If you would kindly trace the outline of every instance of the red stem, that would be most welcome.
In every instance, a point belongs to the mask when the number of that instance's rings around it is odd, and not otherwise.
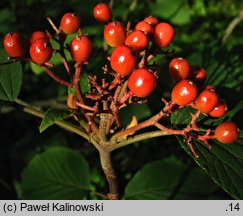
[[[83,97],[82,99],[82,94],[79,86],[79,82],[81,77],[82,65],[82,63],[76,63],[75,67],[76,67],[75,75],[74,76],[73,81],[74,89],[76,93],[78,101],[83,104],[84,104]]]
[[[169,128],[166,127],[158,123],[153,124],[159,129],[167,132],[171,134],[178,135],[185,135],[185,130],[176,130]]]
[[[51,77],[56,81],[63,85],[65,85],[65,86],[73,88],[73,84],[65,80],[64,80],[58,76],[53,73],[54,72],[50,70],[47,66],[43,65],[41,65],[42,69]]]

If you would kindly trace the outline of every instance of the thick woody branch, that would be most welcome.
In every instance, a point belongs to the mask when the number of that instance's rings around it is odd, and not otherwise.
[[[106,150],[108,149],[99,148],[100,159],[101,165],[107,180],[109,185],[109,191],[108,198],[112,200],[117,200],[119,199],[118,186],[117,177],[113,168],[112,165],[110,154],[110,152]]]

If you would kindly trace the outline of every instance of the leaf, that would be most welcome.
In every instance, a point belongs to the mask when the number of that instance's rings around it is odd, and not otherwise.
[[[126,129],[136,126],[138,123],[136,116],[134,116],[133,115],[132,120],[126,128]],[[130,133],[129,133],[123,136],[119,137],[118,138],[117,142],[121,142],[127,139],[127,137],[132,135],[136,132],[132,132]]]
[[[24,170],[22,174],[21,188],[22,188],[22,199],[48,199],[55,200],[53,199],[77,200],[84,199],[90,189],[90,173],[87,161],[86,161],[82,155],[74,151],[67,148],[61,147],[54,147],[46,151],[35,156]]]
[[[191,12],[190,8],[188,4],[185,0],[173,0],[173,4],[171,1],[157,0],[156,3],[152,3],[150,4],[150,8],[154,16],[167,19],[171,22],[175,24],[179,24],[180,25],[185,24],[189,22],[191,17]]]
[[[41,133],[46,129],[52,125],[59,120],[65,119],[66,118],[70,116],[72,114],[67,110],[63,110],[50,108],[50,109],[47,110],[39,128],[40,133]]]
[[[0,66],[0,98],[1,100],[14,101],[17,97],[18,96],[21,89],[23,72],[22,71],[22,66],[20,62],[16,62],[16,63],[1,65]],[[0,62],[5,62],[6,56],[4,50],[0,50]]]
[[[195,114],[197,111],[197,110],[190,107],[186,107],[188,106],[185,107],[181,109],[177,110],[171,114],[171,123],[175,125],[176,126],[182,125],[186,125],[190,123],[191,122],[191,118],[192,118],[191,114]],[[197,120],[198,121],[199,121],[204,118],[204,115],[200,115]]]
[[[125,192],[125,199],[138,199],[140,200],[145,199],[149,200],[162,199],[201,199],[207,197],[218,188],[215,185],[207,175],[198,168],[194,168],[188,167],[178,160],[174,158],[170,158],[162,160],[153,162],[146,165],[138,171],[135,175],[130,181],[126,187]],[[208,190],[204,190],[206,186]]]
[[[195,159],[186,142],[184,142],[182,137],[178,137],[180,143],[185,151],[192,156],[192,157],[200,167],[208,173],[213,180],[235,199],[243,199],[243,139],[241,138],[234,143],[230,145],[225,145],[215,140],[209,140],[212,147],[210,150],[206,147],[204,143],[196,140],[193,141],[193,145],[197,153],[199,154],[199,158]],[[238,112],[243,109],[243,105],[242,100],[241,102],[221,118],[210,118],[202,123],[205,125],[203,126],[213,128],[221,122],[224,121],[228,121]],[[172,123],[181,124],[179,123],[187,121],[190,109],[184,109],[180,112],[178,112],[177,118],[171,117]]]
[[[91,88],[87,73],[82,73],[79,85],[80,85],[81,91],[83,94],[87,93],[89,92]]]
[[[123,108],[119,111],[119,117],[122,123],[122,125],[128,125],[131,121],[132,117],[134,116],[136,117],[138,122],[151,116],[151,111],[149,107],[149,105],[144,103],[145,104],[130,104]]]
[[[212,149],[208,150],[201,142],[196,141],[193,143],[195,149],[199,155],[199,159],[195,159],[189,149],[187,143],[180,141],[183,148],[192,156],[199,166],[207,172],[213,180],[235,199],[243,199],[243,189],[242,185],[243,181],[243,139],[241,138],[233,144],[229,145],[224,145],[216,141],[210,142],[212,145]]]

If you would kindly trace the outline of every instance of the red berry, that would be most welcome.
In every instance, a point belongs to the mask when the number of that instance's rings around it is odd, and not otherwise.
[[[128,87],[135,96],[140,97],[146,97],[150,95],[156,86],[156,80],[154,75],[146,69],[142,68],[136,70],[129,76],[128,81]]]
[[[199,110],[204,113],[209,113],[214,109],[218,102],[218,97],[214,89],[211,89],[207,90],[203,90],[199,95],[196,101],[196,105]]]
[[[132,72],[135,67],[137,63],[136,60],[137,60],[135,55],[133,54],[132,50],[128,46],[121,44],[114,49],[111,55],[110,60],[111,67],[114,71],[123,76],[127,76],[128,75]]]
[[[35,40],[40,39],[49,39],[49,38],[45,32],[41,31],[36,31],[32,33],[29,38],[29,44],[31,45]]]
[[[62,18],[60,23],[60,27],[59,28],[66,34],[71,34],[76,32],[79,28],[81,21],[80,17],[75,15],[74,13],[69,13],[71,12],[64,14]]]
[[[158,23],[158,19],[157,18],[150,15],[151,16],[146,17],[144,20],[144,21],[153,26],[157,25]]]
[[[170,75],[176,80],[178,80],[187,79],[189,75],[190,70],[190,66],[188,61],[187,60],[180,57],[181,58],[175,58],[170,62],[169,67]]]
[[[145,21],[141,21],[137,23],[135,27],[135,30],[139,30],[144,32],[146,35],[151,36],[152,36],[154,32],[154,28],[149,24]]]
[[[174,35],[174,28],[168,23],[163,22],[161,23],[160,23],[155,26],[154,39],[155,43],[161,48],[163,48],[169,45],[173,39]]]
[[[112,22],[106,25],[104,31],[104,39],[111,47],[115,47],[119,45],[124,43],[126,38],[126,33],[123,24],[121,22],[115,21],[117,22]]]
[[[192,67],[191,68],[189,78],[197,84],[199,85],[203,85],[204,81],[205,83],[207,72],[206,74],[206,70],[204,68]]]
[[[149,40],[147,36],[141,31],[137,30],[136,30],[132,32],[126,37],[125,43],[126,45],[131,47],[133,51],[139,52],[143,50],[148,46]]]
[[[216,139],[220,142],[224,144],[230,144],[236,141],[239,137],[239,129],[238,129],[236,124],[232,122],[224,122],[220,124],[216,127],[215,133]]]
[[[108,5],[104,3],[100,3],[98,4],[94,7],[93,12],[94,17],[98,22],[105,23],[109,21],[110,21],[111,17],[111,11]]]
[[[92,48],[92,44],[88,37],[83,35],[84,36],[77,36],[73,38],[70,44],[70,52],[73,59],[77,62],[83,62],[87,61],[91,54]]]
[[[32,61],[40,65],[43,64],[49,60],[52,56],[53,50],[51,45],[48,39],[36,39],[32,44],[29,51]]]
[[[181,106],[185,106],[189,104],[195,100],[197,95],[197,93],[198,91],[196,86],[192,81],[188,80],[181,80],[175,85],[172,91],[171,97],[172,95],[172,101],[173,101],[177,104]]]
[[[10,57],[20,57],[24,56],[24,55],[26,51],[25,42],[22,36],[17,32],[13,32],[6,34],[4,38],[4,48],[6,52],[7,52]]]
[[[225,102],[226,101],[224,101],[220,99],[213,110],[209,113],[210,116],[215,117],[219,117],[223,116],[226,112],[227,110],[227,106]]]

